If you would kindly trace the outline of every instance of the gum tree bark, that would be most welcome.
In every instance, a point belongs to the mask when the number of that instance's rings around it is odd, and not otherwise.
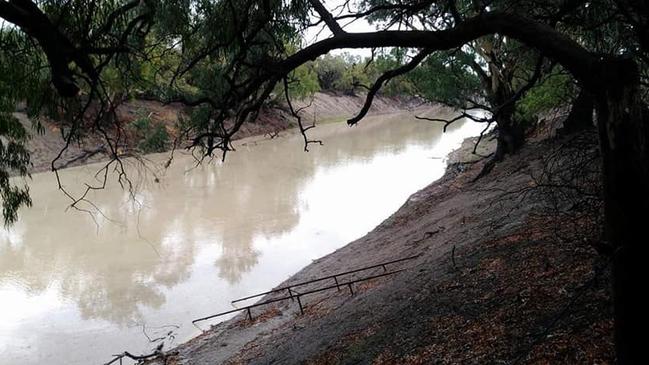
[[[494,156],[493,161],[501,161],[505,155],[510,155],[515,153],[524,143],[524,134],[523,127],[516,121],[514,116],[515,110],[515,103],[510,102],[514,97],[514,92],[506,85],[501,82],[493,92],[490,98],[490,105],[503,106],[498,109],[498,114],[496,118],[497,124],[497,147]]]
[[[604,190],[606,233],[608,239],[615,249],[613,260],[613,266],[616,350],[619,364],[640,364],[645,357],[641,333],[645,330],[647,301],[642,288],[646,287],[646,271],[647,234],[645,226],[649,209],[649,116],[639,97],[639,76],[636,64],[631,59],[614,59],[603,62],[602,77],[606,85],[596,92],[599,136],[603,162]]]

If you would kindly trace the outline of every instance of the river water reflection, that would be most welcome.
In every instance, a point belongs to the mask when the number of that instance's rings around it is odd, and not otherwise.
[[[190,323],[192,319],[231,308],[228,300],[272,288],[308,263],[365,234],[402,205],[407,197],[443,174],[445,166],[444,156],[467,136],[479,134],[480,126],[473,123],[452,125],[444,135],[440,126],[399,114],[369,118],[353,129],[341,123],[321,125],[311,135],[324,141],[324,146],[311,146],[311,152],[303,153],[301,136],[288,136],[270,140],[257,139],[239,142],[224,164],[213,163],[195,167],[192,157],[178,155],[158,183],[148,176],[131,175],[138,187],[135,201],[115,183],[89,197],[102,214],[90,215],[66,208],[68,203],[50,173],[36,174],[30,187],[35,206],[22,212],[20,220],[12,229],[0,230],[0,357],[2,364],[102,364],[124,349],[135,353],[150,352],[152,345],[144,334],[154,338],[173,331],[176,343],[198,333]],[[95,165],[64,170],[63,182],[69,189],[80,190],[97,169]],[[162,161],[164,156],[152,156],[153,161]]]

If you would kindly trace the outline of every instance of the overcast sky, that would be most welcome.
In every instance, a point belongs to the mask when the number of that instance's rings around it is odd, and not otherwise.
[[[340,22],[340,25],[348,32],[353,33],[374,31],[376,28],[363,19],[356,20],[350,23],[350,19],[345,19]],[[310,28],[305,35],[305,39],[308,44],[315,43],[313,42],[331,37],[332,33],[323,25],[316,27]],[[342,12],[334,10],[344,2],[344,0],[323,0],[324,5],[336,16],[347,14],[347,11]],[[332,53],[338,54],[346,52],[365,57],[371,57],[371,49],[343,49],[334,51]],[[352,1],[352,5],[356,2]]]

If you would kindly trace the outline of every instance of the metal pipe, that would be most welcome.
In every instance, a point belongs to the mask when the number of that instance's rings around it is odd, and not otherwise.
[[[299,295],[298,294],[297,299],[299,306],[301,314],[304,315],[304,312],[303,307],[301,301],[301,296]]]
[[[409,260],[412,260],[421,256],[421,254],[416,254],[418,255],[411,256],[377,264],[332,275],[298,283],[282,287],[264,292],[249,296],[233,300],[232,304],[246,300],[277,292],[280,292],[292,288],[326,280],[334,278],[335,279],[339,276],[341,276],[359,272],[381,267],[386,271],[387,271],[386,265],[392,264]]]
[[[192,323],[194,323],[210,319],[228,314],[244,310],[249,310],[252,308],[277,302],[279,301],[291,299],[291,297],[286,296],[254,304],[244,307],[208,316],[193,320]],[[340,286],[348,286],[353,296],[353,290],[351,285],[356,283],[381,277],[395,274],[404,270],[402,269],[395,271],[384,273],[363,278],[347,282],[340,283]],[[298,299],[298,303],[300,304],[301,310],[303,312],[301,304],[300,297],[305,295],[312,294],[318,292],[332,289],[340,287],[336,285],[334,285],[299,293],[292,297]]]

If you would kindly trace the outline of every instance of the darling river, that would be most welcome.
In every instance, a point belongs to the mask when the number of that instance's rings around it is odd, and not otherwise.
[[[164,337],[165,349],[200,333],[190,320],[232,308],[229,300],[270,289],[312,261],[364,235],[401,206],[410,195],[443,175],[446,165],[445,156],[467,137],[477,135],[482,127],[474,123],[455,123],[443,134],[441,125],[418,120],[407,114],[393,114],[368,118],[352,129],[341,123],[323,124],[312,130],[310,137],[323,140],[324,146],[310,145],[310,152],[303,152],[302,137],[292,132],[276,138],[252,138],[235,142],[236,152],[229,153],[225,162],[206,161],[198,167],[192,157],[177,152],[169,169],[157,168],[169,155],[151,155],[148,169],[133,167],[128,175],[135,185],[133,195],[121,188],[112,176],[105,190],[93,191],[79,207],[88,212],[67,208],[70,202],[58,189],[53,173],[36,173],[30,183],[33,207],[21,210],[18,224],[0,230],[0,363],[9,365],[54,364],[103,364],[125,350],[135,354],[151,352],[156,338]],[[96,183],[93,177],[101,165],[89,165],[61,171],[63,185],[72,192],[82,192],[86,183]]]

